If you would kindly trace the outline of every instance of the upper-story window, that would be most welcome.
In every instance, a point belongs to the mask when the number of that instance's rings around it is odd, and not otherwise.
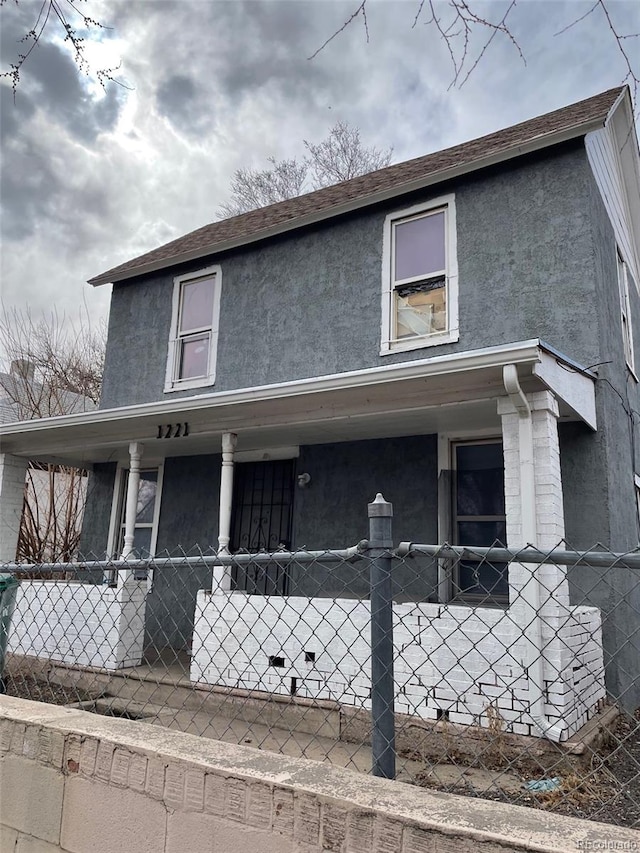
[[[451,195],[389,215],[385,220],[384,233],[382,281],[382,353],[410,350],[458,340],[458,280],[456,248],[455,198]]]
[[[631,319],[630,296],[630,284],[631,274],[629,269],[618,249],[617,258],[617,269],[621,311],[621,319],[625,360],[630,370],[635,374],[634,346]]]
[[[215,380],[215,368],[217,348],[221,285],[221,269],[217,266],[199,272],[176,277],[174,283],[171,337],[169,344],[165,387],[165,391],[211,386]]]

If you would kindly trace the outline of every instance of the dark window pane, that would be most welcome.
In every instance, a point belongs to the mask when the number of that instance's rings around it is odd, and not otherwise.
[[[458,568],[458,583],[461,593],[500,596],[508,596],[508,564],[486,561],[479,563],[475,561],[461,561]],[[506,544],[506,522],[502,521],[482,522],[467,521],[457,523],[458,543],[462,545],[490,546],[497,542],[501,544]]]
[[[493,444],[459,445],[456,449],[456,514],[465,516],[482,515],[505,515],[504,490],[504,473],[502,445],[498,443]]]
[[[209,333],[195,336],[182,341],[181,344],[182,349],[181,353],[179,379],[185,379],[206,376],[208,371],[209,351]]]
[[[464,545],[487,547],[492,545],[497,541],[504,545],[506,542],[506,521],[458,521],[457,526],[457,544]]]
[[[137,505],[136,523],[152,523],[154,514],[157,489],[157,480],[158,476],[157,471],[141,471],[140,476]]]
[[[136,528],[134,535],[134,548],[140,558],[144,559],[151,556],[151,544],[152,530],[149,526],[144,528]]]
[[[420,217],[396,224],[394,229],[395,243],[395,281],[420,276],[427,276],[445,269],[445,211]]]
[[[213,310],[213,302],[214,278],[207,278],[182,284],[182,302],[180,318],[180,332],[187,332],[191,330],[211,326]]]
[[[458,575],[459,593],[499,597],[507,597],[509,592],[508,585],[508,564],[497,563],[493,564],[485,563],[463,562],[459,566]]]

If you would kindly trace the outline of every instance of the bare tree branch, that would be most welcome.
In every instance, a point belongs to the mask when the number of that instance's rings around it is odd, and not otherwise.
[[[509,41],[517,51],[521,60],[525,62],[524,52],[506,20],[516,8],[516,0],[510,2],[501,18],[492,21],[487,15],[487,4],[478,0],[448,0],[447,4],[432,0],[419,0],[411,27],[415,28],[427,7],[431,16],[424,22],[426,26],[433,27],[446,47],[453,70],[451,86],[463,86],[475,70],[497,37],[501,37]],[[640,64],[625,44],[626,40],[638,38],[640,33],[620,33],[612,19],[612,0],[596,0],[588,10],[560,30],[555,35],[564,34],[600,9],[626,68],[626,73],[623,82],[631,84],[636,104],[640,81]],[[308,58],[313,59],[323,50],[357,18],[362,16],[366,26],[367,0],[362,0],[350,17]],[[485,29],[487,35],[479,49],[472,52],[472,38]],[[367,27],[367,42],[369,37]]]
[[[633,101],[637,106],[638,87],[640,83],[640,71],[636,72],[633,67],[631,59],[623,43],[625,39],[638,37],[639,33],[621,35],[616,28],[613,23],[607,3],[602,0],[598,0],[598,4],[605,16],[609,28],[617,44],[618,51],[623,58],[626,65],[627,72],[623,82],[628,82],[633,90]]]
[[[316,145],[304,139],[304,145],[308,153],[306,161],[312,176],[313,185],[316,189],[380,169],[388,165],[391,159],[392,149],[383,151],[375,147],[367,148],[361,144],[359,128],[352,127],[346,122],[338,121],[333,127],[326,139]]]
[[[108,81],[116,83],[124,88],[130,88],[115,76],[120,67],[92,69],[85,55],[86,38],[79,33],[83,27],[86,31],[111,29],[103,23],[81,11],[80,4],[89,0],[43,0],[33,26],[19,39],[19,43],[25,45],[23,52],[19,52],[16,61],[9,64],[9,70],[0,73],[0,77],[10,78],[15,99],[23,67],[53,21],[57,21],[64,35],[64,41],[71,45],[73,58],[79,72],[86,75],[93,74],[104,89]],[[0,7],[5,7],[3,14],[7,15],[6,8],[8,0],[0,0]],[[11,5],[18,6],[21,0],[13,0]]]
[[[367,43],[369,39],[368,25],[366,15],[366,6],[367,0],[362,0],[362,1],[356,10],[343,25],[328,38],[308,59],[312,60],[334,39],[350,25],[355,19],[361,15],[363,16]]]
[[[78,412],[94,408],[99,398],[104,358],[106,331],[104,327],[93,328],[85,316],[80,316],[77,322],[71,322],[55,313],[36,322],[28,311],[3,311],[0,317],[0,351],[8,362],[9,373],[0,372],[0,421],[26,420]],[[71,467],[32,461],[27,472],[17,555],[17,560],[35,563],[54,560],[71,560],[77,555],[87,484],[86,472]]]
[[[307,172],[306,164],[295,159],[278,161],[272,157],[268,161],[273,165],[271,169],[262,170],[242,169],[236,171],[231,183],[231,200],[220,206],[218,213],[222,217],[231,217],[261,207],[299,195],[302,191]]]
[[[233,216],[280,201],[295,197],[306,191],[330,185],[387,166],[391,159],[392,149],[383,151],[375,147],[367,148],[361,142],[359,130],[339,121],[333,127],[326,138],[317,144],[304,140],[307,156],[301,160],[295,159],[276,161],[274,157],[268,158],[272,168],[264,170],[241,169],[236,171],[231,183],[231,199],[219,207],[218,214],[221,218]]]

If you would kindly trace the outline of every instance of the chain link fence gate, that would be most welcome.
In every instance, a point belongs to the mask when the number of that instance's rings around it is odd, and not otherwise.
[[[225,555],[208,552],[172,554],[150,560],[103,561],[3,567],[21,579],[8,645],[5,677],[9,694],[76,707],[287,754],[311,758],[428,787],[536,807],[627,826],[640,826],[640,553],[615,554],[600,548],[578,552],[561,543],[552,551],[404,543],[393,548],[391,507],[380,495],[369,506],[369,538],[348,549]]]

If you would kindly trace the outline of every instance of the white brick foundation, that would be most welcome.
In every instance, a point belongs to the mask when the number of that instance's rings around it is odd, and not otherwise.
[[[17,592],[16,605],[8,641],[8,651],[77,665],[116,669],[140,664],[142,660],[146,598],[146,581],[128,583],[117,589],[104,585],[64,581],[41,581],[27,580],[21,582]]]
[[[199,591],[196,607],[191,681],[334,701],[370,709],[370,682],[369,601],[252,596],[241,593],[215,594]],[[446,712],[451,723],[489,725],[488,705],[492,705],[502,718],[505,731],[526,735],[538,733],[528,714],[529,682],[519,654],[523,633],[506,610],[414,603],[394,605],[396,711],[435,720]],[[600,615],[595,607],[558,608],[544,625],[545,653],[546,713],[552,722],[564,720],[567,737],[576,732],[595,712],[598,701],[605,697]]]

